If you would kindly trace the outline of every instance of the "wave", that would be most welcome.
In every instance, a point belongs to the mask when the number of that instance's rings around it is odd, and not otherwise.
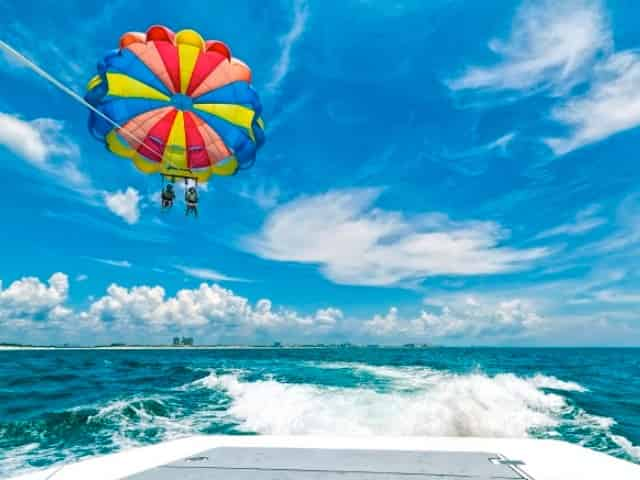
[[[439,379],[416,391],[379,392],[364,388],[323,387],[305,384],[285,384],[271,379],[245,383],[238,374],[211,375],[199,380],[197,386],[224,390],[232,399],[228,412],[238,420],[243,430],[268,434],[310,434],[325,433],[375,435],[393,434],[398,435],[514,437],[526,437],[531,428],[552,428],[560,423],[559,417],[566,404],[561,396],[539,390],[531,382],[511,374],[503,374],[492,377],[481,374],[462,375],[440,374]],[[396,376],[402,380],[402,372]]]
[[[573,382],[569,382],[560,380],[555,377],[537,374],[530,380],[539,388],[550,389],[554,390],[565,391],[571,391],[583,393],[589,390],[577,383]]]
[[[190,388],[204,388],[224,392],[231,399],[226,413],[233,417],[242,431],[263,434],[421,435],[428,436],[527,437],[563,438],[610,453],[624,453],[633,459],[640,460],[640,447],[635,447],[628,439],[613,434],[611,429],[616,423],[614,419],[591,414],[572,404],[561,392],[585,392],[589,391],[579,384],[540,374],[528,377],[521,377],[508,373],[490,376],[481,372],[459,374],[420,367],[397,367],[335,362],[312,364],[326,369],[351,369],[391,381],[392,389],[383,392],[361,386],[351,388],[285,383],[270,378],[248,382],[241,372],[219,373],[214,372],[190,384]]]
[[[0,438],[12,439],[13,445],[2,449],[12,458],[0,459],[0,472],[15,471],[57,462],[200,433],[212,433],[389,435],[561,438],[621,457],[640,460],[640,448],[615,431],[615,419],[596,415],[576,405],[575,397],[581,397],[587,389],[581,385],[538,373],[531,376],[519,376],[512,373],[489,375],[479,370],[465,373],[411,366],[377,366],[360,363],[338,362],[293,363],[282,366],[277,376],[271,370],[213,369],[190,367],[171,380],[189,382],[146,393],[142,392],[59,412],[52,412],[32,420],[0,423]],[[309,379],[303,372],[305,366],[330,370],[343,370],[359,379],[347,385],[322,385],[315,383],[292,383],[299,379]]]

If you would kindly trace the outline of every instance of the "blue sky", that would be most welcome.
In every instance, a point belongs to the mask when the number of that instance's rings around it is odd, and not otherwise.
[[[340,3],[301,0],[214,2],[139,2],[41,2],[37,11],[22,2],[0,0],[1,37],[81,94],[101,55],[115,47],[121,33],[161,23],[177,31],[188,27],[229,44],[234,55],[250,65],[265,108],[268,138],[253,169],[231,178],[215,179],[202,194],[200,220],[185,219],[179,207],[163,214],[155,201],[161,179],[142,175],[127,162],[111,155],[86,132],[86,109],[8,57],[0,56],[0,179],[4,196],[0,270],[0,340],[42,343],[164,342],[175,334],[194,334],[199,342],[343,341],[391,343],[422,342],[457,345],[640,345],[640,196],[637,151],[640,115],[640,34],[636,28],[640,5],[625,0],[505,1],[500,2],[347,0]]]

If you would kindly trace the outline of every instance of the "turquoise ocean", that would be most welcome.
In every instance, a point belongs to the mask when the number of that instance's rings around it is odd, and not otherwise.
[[[95,350],[0,351],[0,478],[43,467],[194,434],[252,435],[257,434],[309,434],[524,437],[561,439],[640,464],[640,349],[374,348],[335,349]]]

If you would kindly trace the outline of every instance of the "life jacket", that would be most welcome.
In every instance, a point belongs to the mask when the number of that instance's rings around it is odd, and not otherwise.
[[[165,189],[165,190],[162,191],[162,198],[165,200],[172,200],[175,198],[175,194],[172,190],[170,191]]]

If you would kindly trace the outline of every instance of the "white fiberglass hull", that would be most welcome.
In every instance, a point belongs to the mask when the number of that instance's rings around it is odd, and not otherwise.
[[[313,479],[317,478],[355,480],[375,478],[380,480],[431,479],[459,479],[592,480],[640,480],[640,466],[572,444],[551,440],[411,437],[261,436],[196,436],[134,449],[33,472],[13,478],[23,480],[117,480],[135,476],[136,480],[201,479]]]

